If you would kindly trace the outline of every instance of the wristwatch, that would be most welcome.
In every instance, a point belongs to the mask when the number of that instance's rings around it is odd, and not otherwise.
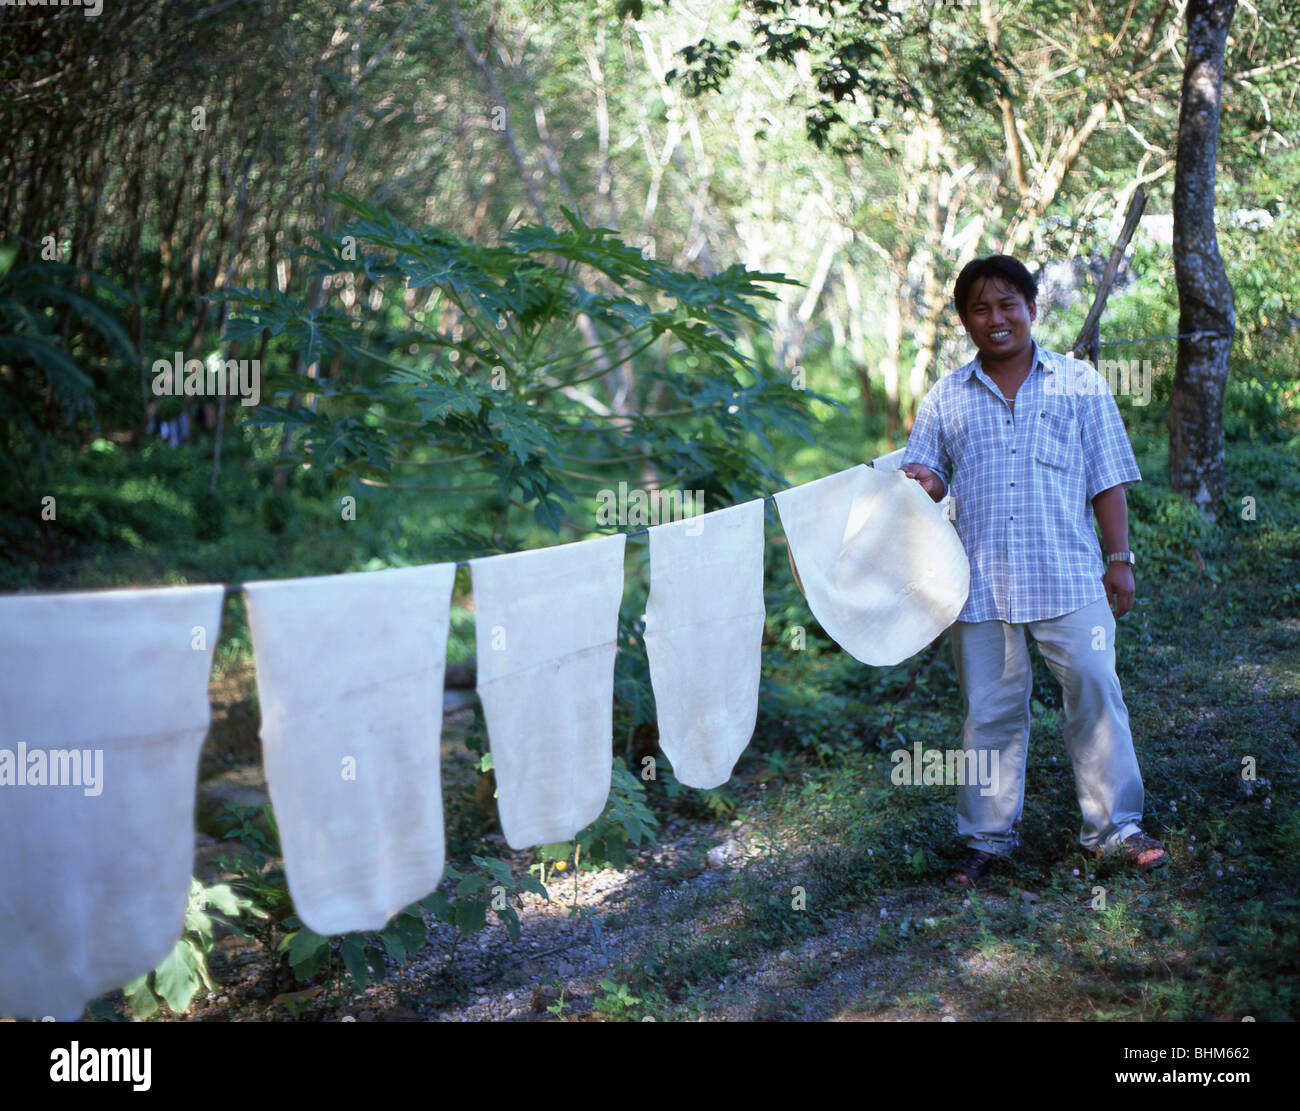
[[[1107,565],[1117,562],[1123,562],[1135,567],[1135,557],[1131,551],[1123,551],[1125,552],[1108,553],[1106,557]]]

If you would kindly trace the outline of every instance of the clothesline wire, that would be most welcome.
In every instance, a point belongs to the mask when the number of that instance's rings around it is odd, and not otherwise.
[[[1236,331],[1235,327],[1227,330],[1203,330],[1184,333],[1110,340],[1098,340],[1098,346],[1131,344],[1138,343],[1164,341],[1186,338],[1227,337],[1233,336]]]

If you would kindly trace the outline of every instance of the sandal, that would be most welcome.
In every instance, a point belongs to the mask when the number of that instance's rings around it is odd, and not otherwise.
[[[1142,831],[1138,831],[1120,843],[1120,848],[1128,863],[1140,871],[1150,871],[1167,863],[1168,857],[1160,843]]]
[[[997,858],[995,854],[969,848],[949,871],[945,880],[945,886],[953,890],[966,890],[976,886],[992,869]]]

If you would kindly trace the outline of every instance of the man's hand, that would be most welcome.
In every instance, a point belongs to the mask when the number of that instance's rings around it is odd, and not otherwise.
[[[1135,593],[1135,583],[1133,569],[1127,562],[1113,562],[1108,565],[1103,578],[1103,582],[1108,602],[1116,618],[1121,617],[1132,609]]]
[[[944,484],[941,478],[934,472],[924,465],[912,463],[903,465],[900,469],[910,477],[918,481],[929,496],[936,502],[942,500],[944,493]]]

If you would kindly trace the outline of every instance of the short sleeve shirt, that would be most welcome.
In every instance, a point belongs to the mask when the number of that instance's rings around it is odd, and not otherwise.
[[[1106,489],[1142,480],[1117,406],[1104,377],[1086,362],[1043,349],[1034,343],[1034,367],[1009,404],[976,359],[941,379],[922,399],[902,462],[922,464],[939,474],[953,495],[955,526],[971,564],[970,594],[957,620],[968,622],[994,620],[1018,624],[1061,616],[1104,598],[1102,557],[1090,510],[1093,497]]]

